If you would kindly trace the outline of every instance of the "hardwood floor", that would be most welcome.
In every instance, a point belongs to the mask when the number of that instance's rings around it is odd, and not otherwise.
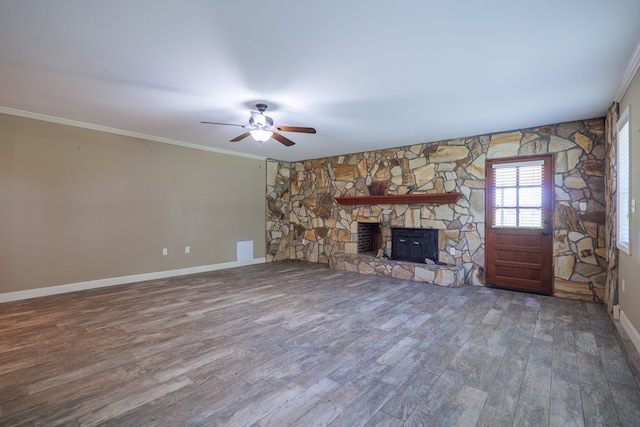
[[[449,288],[334,270],[315,264],[281,262],[61,295],[0,305],[0,425],[227,426],[482,426],[637,425],[640,418],[640,392],[614,335],[614,327],[601,306],[521,293],[477,287]]]

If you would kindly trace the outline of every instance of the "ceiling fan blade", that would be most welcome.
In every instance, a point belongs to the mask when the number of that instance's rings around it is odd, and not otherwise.
[[[250,132],[246,132],[242,134],[231,140],[229,141],[232,142],[237,142],[249,136],[250,136]]]
[[[276,132],[273,132],[272,138],[276,139],[278,141],[284,145],[287,146],[291,146],[295,144],[294,142],[282,135]]]
[[[205,121],[200,122],[203,124],[226,125],[233,126],[245,127],[245,125],[228,123],[213,122]]]
[[[279,131],[292,132],[307,133],[312,134],[316,134],[316,132],[315,128],[309,127],[286,126],[285,126],[276,126],[276,127]]]

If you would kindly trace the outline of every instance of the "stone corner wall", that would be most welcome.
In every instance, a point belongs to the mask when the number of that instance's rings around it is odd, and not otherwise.
[[[604,221],[605,215],[604,173],[605,167],[604,119],[593,119],[500,133],[290,163],[269,161],[267,185],[267,260],[296,259],[325,263],[335,254],[355,254],[357,250],[357,220],[375,221],[381,223],[385,248],[390,251],[390,228],[395,226],[440,229],[439,254],[443,262],[464,267],[465,283],[476,283],[484,270],[485,220],[485,161],[489,159],[554,153],[555,162],[554,255],[554,294],[561,297],[591,301],[603,301],[607,262]],[[369,184],[386,183],[388,194],[439,192],[459,192],[463,195],[455,204],[409,204],[354,206],[340,206],[332,199],[337,196],[369,194]],[[288,179],[290,184],[289,193],[285,188]],[[448,254],[452,247],[456,255]],[[583,212],[581,204],[587,205]]]
[[[619,103],[614,103],[607,112],[606,121],[606,146],[607,152],[605,164],[606,206],[605,210],[607,215],[606,228],[606,248],[608,260],[604,302],[609,313],[613,313],[613,307],[618,304],[618,253],[616,237],[617,229],[617,170],[616,163],[617,141],[617,124],[619,113]]]
[[[291,168],[291,163],[267,159],[266,166],[266,245],[265,252],[267,262],[290,259],[289,252],[290,243],[289,239],[290,235],[290,228],[289,224],[290,208]]]

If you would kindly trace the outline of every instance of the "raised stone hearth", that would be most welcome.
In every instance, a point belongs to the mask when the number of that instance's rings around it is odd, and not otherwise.
[[[368,255],[352,254],[340,254],[329,257],[329,266],[334,269],[350,271],[367,274],[384,276],[433,284],[441,286],[452,287],[459,287],[464,283],[465,273],[463,266],[445,265],[432,265],[393,260],[386,258],[379,258]]]

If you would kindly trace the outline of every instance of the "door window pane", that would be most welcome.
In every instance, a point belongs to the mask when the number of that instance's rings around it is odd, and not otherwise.
[[[519,227],[542,227],[542,209],[538,208],[539,209],[519,209]]]
[[[542,172],[542,167],[538,165],[534,166],[528,166],[518,167],[519,173],[519,186],[542,186],[542,177],[541,170]]]
[[[519,189],[519,206],[524,207],[541,207],[542,203],[542,191],[541,187],[526,187]]]
[[[494,222],[501,227],[513,227],[517,226],[517,209],[495,209],[495,217],[496,217]]]
[[[496,207],[517,207],[517,193],[516,188],[496,188]]]
[[[522,166],[513,163],[507,164],[494,164],[493,168],[494,214],[494,227],[501,227],[542,228],[543,220],[542,214],[543,192],[543,162],[523,162]]]

